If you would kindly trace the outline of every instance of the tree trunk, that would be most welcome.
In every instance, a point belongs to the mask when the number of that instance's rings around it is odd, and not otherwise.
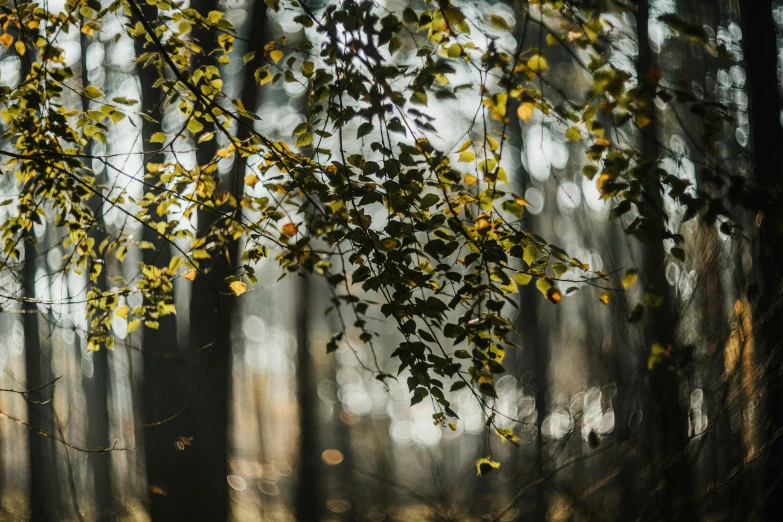
[[[295,324],[297,351],[297,387],[299,407],[299,462],[298,485],[296,491],[295,508],[298,520],[318,520],[321,507],[319,485],[319,456],[316,382],[309,343],[311,302],[311,281],[306,277],[296,278]]]
[[[87,403],[88,426],[86,442],[88,447],[93,448],[109,447],[109,410],[108,406],[109,386],[109,377],[108,350],[104,348],[92,354],[93,372],[91,377],[85,375],[82,380]],[[111,482],[111,454],[88,455],[92,472],[95,507],[99,518],[112,509],[113,504]],[[89,233],[95,240],[96,245],[100,244],[104,236],[102,229],[102,213],[103,201],[96,197],[96,204],[92,207],[97,224]],[[87,69],[87,48],[89,44],[89,37],[82,32],[80,36],[81,52],[81,74],[83,86],[89,85]],[[106,290],[106,266],[99,276],[98,286],[101,291]],[[90,109],[90,99],[85,96],[82,100],[84,113]],[[92,143],[89,139],[84,151],[88,157],[92,155]],[[98,172],[95,178],[99,178]]]
[[[191,394],[198,390],[183,418],[184,436],[193,437],[192,443],[181,455],[181,500],[185,505],[180,507],[177,514],[180,519],[228,520],[227,457],[228,382],[229,375],[231,319],[236,299],[228,293],[225,279],[233,273],[231,264],[237,262],[237,246],[234,241],[226,252],[215,252],[206,278],[200,275],[194,280],[190,306],[190,341],[187,356],[200,358],[207,367],[200,366],[188,372],[186,389]],[[215,33],[194,28],[193,36],[205,51],[205,55],[200,61],[200,65],[217,65],[210,52],[215,46]],[[199,237],[206,235],[218,221],[218,216],[213,211],[198,209],[197,216]],[[198,145],[196,154],[197,164],[203,168],[215,158],[216,139]],[[196,0],[190,5],[204,15],[218,8],[215,0]],[[235,182],[229,174],[222,189],[234,193]],[[214,130],[214,125],[207,125],[203,132]]]
[[[756,197],[763,200],[761,205],[763,213],[758,233],[758,265],[754,268],[758,294],[753,315],[757,323],[754,327],[760,359],[766,362],[765,370],[768,389],[766,404],[769,423],[765,441],[771,445],[770,453],[761,460],[767,465],[764,491],[760,492],[762,499],[766,498],[765,507],[766,520],[778,519],[783,508],[783,443],[777,431],[783,428],[783,393],[781,389],[783,360],[779,346],[783,328],[781,317],[781,302],[783,275],[783,207],[780,194],[783,186],[779,162],[780,151],[783,146],[783,131],[780,120],[781,107],[779,89],[777,36],[772,12],[773,4],[771,0],[741,0],[739,4],[743,38],[745,68],[747,75],[747,87],[750,100],[751,154],[754,166],[753,172],[759,191]]]
[[[177,357],[184,356],[178,348],[175,316],[170,315],[160,318],[158,329],[143,328],[144,404],[144,424],[156,423],[169,417],[182,408],[192,390],[184,387],[182,373],[187,365],[177,361]],[[144,430],[144,451],[148,485],[151,497],[149,507],[153,520],[176,520],[180,508],[188,504],[186,494],[179,489],[184,473],[180,466],[181,455],[176,445],[178,435],[186,435],[180,430],[181,418],[160,425],[146,426]],[[145,168],[149,162],[162,162],[163,156],[152,152],[158,147],[149,141],[155,133],[162,131],[162,114],[159,108],[161,98],[160,91],[152,86],[159,76],[156,69],[138,67],[141,87],[141,111],[151,119],[141,119]],[[153,244],[156,249],[143,251],[144,263],[167,267],[171,257],[171,246],[153,230],[144,226],[142,239]],[[145,4],[142,8],[145,18],[153,22],[157,17],[157,8]],[[144,41],[141,36],[136,43],[136,56],[150,50],[142,45]],[[158,184],[155,178],[145,180],[152,184]],[[149,209],[155,218],[155,209]]]
[[[52,439],[31,428],[28,432],[30,480],[29,500],[30,504],[30,520],[34,522],[56,520],[60,514],[59,509],[56,464],[56,450]],[[26,373],[26,386],[30,390],[44,385],[52,380],[49,358],[50,351],[44,349],[48,343],[42,341],[40,333],[40,315],[35,303],[24,306],[23,322],[25,345]],[[51,434],[57,434],[52,399],[54,386],[47,386],[28,395],[28,422],[36,428]],[[35,299],[36,256],[37,248],[26,242],[22,284],[24,298]]]
[[[686,434],[687,418],[681,407],[679,399],[679,380],[677,374],[669,369],[667,363],[661,363],[650,374],[650,401],[645,417],[651,419],[651,452],[654,480],[663,484],[663,488],[656,493],[654,516],[669,518],[675,516],[671,511],[672,504],[676,502],[674,496],[690,489],[690,479],[684,475],[688,471],[684,454],[688,441]],[[656,231],[666,226],[661,189],[655,173],[650,172],[645,190],[645,206],[640,211],[651,225],[646,228],[650,233],[644,249],[642,276],[645,289],[662,297],[662,303],[656,307],[648,306],[645,311],[644,345],[641,360],[644,365],[653,344],[658,342],[665,348],[670,345],[676,349],[676,301],[664,277],[665,263],[665,254],[662,237]],[[652,168],[657,168],[657,159],[660,153],[658,142],[658,124],[654,102],[655,86],[650,78],[650,71],[654,64],[649,41],[649,28],[650,6],[648,0],[640,0],[637,5],[637,35],[639,52],[637,60],[637,77],[642,90],[639,96],[645,105],[650,123],[644,128],[645,134],[640,148],[644,162],[651,162]]]

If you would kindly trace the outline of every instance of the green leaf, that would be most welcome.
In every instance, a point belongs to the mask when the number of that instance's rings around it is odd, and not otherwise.
[[[440,198],[437,194],[429,193],[422,198],[420,205],[421,209],[427,209],[440,201]]]
[[[99,98],[103,96],[103,93],[96,87],[91,85],[87,87],[86,87],[84,91],[85,95],[89,98],[91,99],[95,99]]]
[[[490,15],[490,22],[495,28],[499,29],[510,32],[511,28],[506,20],[501,16],[494,14]]]
[[[365,122],[360,125],[357,131],[357,140],[371,133],[374,129],[373,124],[369,122]]]
[[[582,169],[582,174],[589,179],[592,180],[597,173],[598,172],[598,168],[596,166],[592,165],[585,165]]]
[[[308,132],[301,135],[297,137],[295,145],[298,148],[306,147],[312,144],[313,140],[313,135]]]
[[[568,128],[565,132],[565,136],[568,140],[577,141],[581,140],[582,136],[580,131],[577,127],[573,126]]]
[[[528,266],[532,266],[536,259],[537,259],[538,253],[537,249],[532,245],[528,245],[524,250],[523,260]]]

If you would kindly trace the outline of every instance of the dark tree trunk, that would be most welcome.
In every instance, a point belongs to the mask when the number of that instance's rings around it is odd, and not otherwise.
[[[87,402],[88,427],[86,441],[89,448],[109,448],[109,410],[108,406],[109,386],[108,350],[103,348],[92,354],[93,372],[91,377],[83,376],[83,385]],[[92,472],[94,497],[99,518],[112,509],[113,504],[111,482],[111,457],[109,453],[88,455]],[[103,201],[97,198],[93,210],[96,220],[96,225],[89,234],[95,239],[95,244],[99,245],[105,236],[103,231],[102,210]],[[89,85],[86,60],[89,37],[82,32],[80,36],[81,52],[81,67],[82,85]],[[101,291],[106,290],[106,266],[99,276],[98,286]],[[84,96],[82,110],[86,112],[90,109],[90,99]],[[88,157],[92,155],[91,141],[89,140],[84,152]],[[96,172],[96,178],[101,179]]]
[[[783,129],[781,128],[777,38],[775,24],[772,14],[773,4],[771,0],[741,0],[740,4],[745,66],[750,104],[751,142],[754,177],[759,189],[756,197],[760,199],[763,216],[759,226],[757,264],[755,275],[758,293],[754,309],[755,333],[760,357],[766,364],[765,370],[768,389],[766,405],[769,421],[766,443],[771,444],[770,454],[762,459],[767,465],[764,491],[759,492],[762,499],[766,498],[765,508],[767,521],[778,518],[783,510],[783,444],[778,432],[783,426],[783,361],[779,344],[783,329],[781,301],[783,276],[783,208],[781,194],[783,183],[780,166],[780,151],[783,146]]]
[[[229,376],[231,319],[236,299],[227,291],[226,278],[232,274],[232,264],[237,263],[237,246],[234,242],[226,252],[214,251],[211,266],[201,266],[208,271],[206,277],[199,275],[194,282],[190,306],[190,341],[187,356],[199,358],[204,365],[188,369],[185,388],[195,395],[183,418],[182,429],[188,437],[192,437],[192,444],[181,454],[179,498],[184,505],[180,505],[176,515],[182,519],[223,520],[228,519],[227,458],[228,383]],[[214,49],[216,35],[212,32],[194,28],[193,36],[205,51],[205,56],[199,60],[199,65],[218,65],[210,51]],[[224,225],[214,212],[202,208],[197,211],[198,237],[207,236],[214,227]],[[202,169],[215,159],[216,139],[199,145],[196,153],[197,163]],[[215,0],[196,0],[190,5],[204,15],[218,8]],[[233,193],[236,185],[230,174],[221,188]],[[214,125],[205,125],[204,133],[214,129]]]
[[[319,472],[320,464],[318,436],[316,381],[309,344],[311,301],[311,281],[306,277],[296,279],[295,326],[297,350],[297,385],[298,391],[300,436],[299,441],[299,469],[295,503],[298,520],[318,520],[320,509]]]
[[[653,169],[658,167],[656,159],[660,153],[658,142],[658,124],[654,102],[655,86],[651,79],[651,72],[654,62],[649,42],[650,5],[648,0],[640,0],[637,4],[637,35],[639,52],[637,60],[637,76],[641,89],[640,98],[644,103],[650,123],[645,127],[640,150],[644,161],[650,162],[651,169],[645,189],[645,206],[640,211],[648,223],[648,241],[644,248],[642,278],[645,290],[661,296],[663,301],[656,307],[648,306],[645,312],[644,345],[640,360],[644,364],[653,344],[658,342],[665,348],[670,345],[676,349],[676,317],[677,303],[664,277],[665,263],[664,239],[659,232],[666,226],[661,189]],[[650,375],[650,400],[645,416],[650,419],[651,449],[653,480],[664,485],[653,502],[655,517],[676,517],[671,509],[676,497],[689,490],[690,480],[686,475],[689,469],[684,454],[688,441],[686,432],[687,420],[679,401],[679,379],[677,374],[669,369],[668,364],[664,363],[654,368]],[[675,515],[686,517],[686,512]]]
[[[28,430],[28,438],[31,482],[29,496],[32,522],[56,520],[59,515],[59,492],[57,484],[56,461],[56,450],[53,440],[34,430]],[[26,381],[28,390],[45,385],[52,380],[49,356],[48,343],[41,338],[41,317],[35,304],[26,305],[23,317],[26,366]],[[32,426],[51,434],[58,434],[52,402],[54,386],[47,386],[28,395],[28,421]],[[28,299],[35,299],[36,248],[28,242],[25,246],[25,259],[23,277],[23,296]]]
[[[52,439],[32,430],[28,430],[30,477],[29,501],[30,505],[30,518],[32,522],[55,520],[59,514],[59,509],[56,466],[56,449]],[[24,305],[23,324],[25,347],[26,381],[28,389],[37,388],[51,381],[50,351],[43,349],[48,347],[48,342],[41,339],[41,317],[35,304]],[[54,386],[47,386],[42,389],[28,395],[28,422],[33,426],[51,434],[57,434],[57,427],[54,419],[53,398]],[[25,258],[22,276],[23,296],[28,299],[35,299],[35,284],[37,261],[37,248],[32,244],[25,242]],[[30,73],[32,58],[29,52],[26,57],[22,57],[21,78],[26,79]]]
[[[160,318],[158,329],[143,328],[144,404],[144,421],[147,425],[144,430],[144,451],[148,485],[150,489],[150,512],[154,520],[176,520],[181,507],[188,504],[187,494],[180,489],[184,473],[180,466],[181,454],[176,445],[178,435],[187,435],[180,429],[182,420],[178,418],[159,424],[182,408],[194,390],[186,387],[181,374],[192,369],[186,363],[178,362],[178,358],[186,356],[178,349],[175,317],[171,315]],[[153,68],[138,67],[141,87],[141,111],[150,119],[141,119],[145,167],[149,162],[162,162],[163,156],[154,152],[158,146],[150,142],[151,137],[162,130],[162,114],[159,107],[161,99],[160,90],[153,87],[159,73]],[[144,227],[141,238],[153,244],[156,249],[143,251],[144,262],[158,266],[167,266],[171,258],[171,246],[152,229]],[[157,8],[145,4],[142,8],[145,18],[153,22],[157,17]],[[136,55],[152,50],[143,46],[144,38],[139,36],[136,43]],[[148,178],[147,183],[157,184],[159,180]],[[155,209],[149,210],[156,219]]]
[[[549,338],[548,334],[550,314],[542,314],[541,304],[547,305],[541,301],[539,291],[532,283],[519,289],[520,295],[519,304],[520,312],[515,324],[522,337],[521,343],[522,349],[518,354],[520,375],[530,372],[531,377],[530,382],[522,382],[526,394],[535,389],[536,430],[534,447],[535,459],[529,472],[516,474],[520,479],[513,482],[512,498],[520,488],[525,488],[531,477],[543,473],[545,458],[545,442],[542,435],[541,428],[547,413],[546,396],[549,385],[548,375],[549,359]],[[517,506],[521,509],[522,516],[526,515],[534,520],[546,520],[549,505],[547,489],[538,488],[534,499],[527,499],[525,504]],[[508,111],[511,116],[508,132],[509,144],[519,146],[520,150],[524,150],[521,124],[516,116],[518,106],[515,102]],[[522,196],[532,184],[529,174],[520,164],[519,170],[514,174],[513,189]],[[538,232],[542,221],[531,214],[526,214],[525,219],[529,230]],[[521,16],[517,21],[518,38],[524,37],[523,22]],[[514,452],[522,452],[523,448],[514,448]]]

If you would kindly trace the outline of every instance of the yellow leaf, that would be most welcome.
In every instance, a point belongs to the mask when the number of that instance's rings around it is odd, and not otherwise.
[[[468,139],[468,140],[461,145],[461,146],[456,152],[460,153],[466,150],[473,144],[472,140]]]
[[[473,185],[477,183],[479,181],[477,177],[470,175],[465,175],[464,178],[465,183],[469,185]]]
[[[622,285],[626,290],[630,288],[636,281],[638,277],[638,273],[635,269],[631,269],[626,272],[622,279]]]
[[[537,54],[528,59],[527,65],[531,70],[536,71],[541,71],[546,70],[549,68],[548,64],[546,60],[542,55]]]
[[[608,292],[605,291],[600,295],[599,299],[602,303],[606,305],[608,304],[610,300],[610,296]]]
[[[15,48],[17,52],[20,56],[24,56],[26,49],[24,43],[21,41],[17,40],[15,44]]]
[[[492,461],[491,458],[480,458],[476,463],[478,476],[483,476],[494,470],[500,468],[500,462]]]
[[[198,140],[198,143],[201,143],[209,141],[213,139],[215,135],[215,132],[209,132],[201,135]]]
[[[165,142],[166,138],[166,134],[162,132],[156,132],[150,139],[151,144],[152,143],[161,143]]]
[[[530,119],[533,113],[534,109],[534,105],[531,103],[524,103],[519,106],[517,112],[520,119],[526,122]]]
[[[492,225],[486,217],[482,216],[476,221],[475,225],[476,231],[481,234],[485,234],[488,233]]]
[[[1,35],[0,36],[0,43],[2,43],[5,47],[7,49],[10,47],[13,42],[13,38],[10,34],[6,33],[5,33]]]
[[[130,309],[128,305],[124,305],[120,307],[119,307],[116,312],[116,316],[125,319],[127,319]]]
[[[460,155],[458,159],[459,162],[471,162],[475,161],[476,157],[476,155],[474,151],[470,150],[464,150]]]
[[[195,280],[197,273],[196,269],[192,269],[184,273],[182,277],[190,281],[191,281]]]
[[[191,133],[196,134],[201,131],[204,127],[202,123],[199,121],[195,119],[191,119],[187,124],[187,128]]]
[[[230,288],[235,295],[239,296],[246,292],[248,286],[243,282],[239,281],[235,281],[229,284]]]
[[[276,49],[270,52],[270,58],[276,63],[277,63],[283,58],[284,54],[282,51]]]
[[[258,183],[260,182],[260,179],[254,174],[250,174],[246,176],[245,177],[245,184],[252,188]]]
[[[141,324],[141,320],[140,319],[136,319],[129,322],[127,328],[127,333],[130,333],[137,329]]]
[[[498,142],[492,138],[488,136],[486,136],[486,140],[490,147],[490,148],[493,152],[498,150],[499,146]]]

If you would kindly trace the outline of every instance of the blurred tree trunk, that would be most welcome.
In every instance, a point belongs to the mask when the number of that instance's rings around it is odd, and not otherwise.
[[[531,378],[529,383],[519,382],[527,394],[532,388],[536,389],[535,404],[536,415],[535,419],[536,431],[534,444],[535,460],[529,472],[517,473],[519,480],[513,483],[515,490],[525,487],[532,477],[542,473],[545,459],[544,452],[545,443],[540,429],[547,413],[546,394],[549,386],[548,377],[549,345],[548,326],[540,308],[540,291],[532,284],[519,288],[519,314],[515,324],[522,337],[521,345],[522,349],[518,355],[521,376],[530,371]],[[532,520],[545,520],[549,504],[547,491],[542,486],[533,499],[529,499],[522,505],[518,506],[522,511],[522,515],[532,516]],[[519,103],[514,101],[507,112],[512,115],[508,127],[508,138],[510,144],[519,146],[520,151],[525,151],[520,120],[516,116]],[[532,182],[528,173],[522,165],[513,177],[513,190],[523,197]],[[524,218],[529,230],[538,232],[537,227],[543,221],[530,214],[526,214]],[[515,452],[522,452],[524,447],[514,448]],[[522,24],[520,18],[517,22],[518,29]],[[517,37],[521,39],[523,35],[519,33]],[[482,478],[485,483],[489,478]],[[532,502],[532,509],[527,509]],[[512,491],[512,498],[516,491]]]
[[[676,494],[681,496],[690,489],[691,480],[685,475],[689,472],[684,452],[689,441],[686,435],[687,417],[682,410],[679,399],[679,377],[666,363],[655,366],[650,375],[651,394],[646,417],[651,418],[653,483],[661,482],[664,486],[657,493],[654,502],[658,507],[653,516],[669,518],[675,516],[670,510]],[[676,349],[677,303],[664,276],[666,255],[663,246],[663,238],[658,232],[666,226],[661,189],[656,179],[657,174],[651,171],[648,175],[649,182],[645,188],[645,205],[640,210],[647,223],[648,241],[644,248],[642,279],[646,291],[659,296],[663,299],[659,306],[646,306],[643,354],[640,360],[644,364],[653,344],[658,342],[665,348],[670,345]],[[658,141],[658,121],[654,100],[656,86],[651,78],[654,64],[649,38],[650,0],[640,0],[637,4],[637,39],[638,43],[637,76],[641,88],[640,99],[647,111],[650,122],[643,130],[644,134],[640,148],[643,159],[650,169],[657,169],[660,152]],[[688,512],[683,512],[679,515],[687,518]]]
[[[783,140],[779,86],[777,36],[771,0],[740,0],[739,5],[742,28],[745,65],[750,102],[751,148],[755,179],[759,189],[758,198],[767,200],[762,202],[763,217],[760,221],[756,275],[758,293],[754,314],[760,359],[765,361],[769,426],[766,435],[768,444],[772,445],[769,454],[762,459],[766,464],[766,483],[761,495],[766,501],[766,519],[771,520],[778,518],[783,510],[783,443],[779,433],[783,426],[783,360],[780,347],[780,340],[783,330],[781,299],[783,292],[783,203],[781,197],[783,182],[779,158]]]
[[[238,263],[238,244],[234,241],[223,251],[215,253],[208,270],[206,277],[200,275],[194,280],[190,306],[190,344],[187,355],[201,359],[207,367],[200,366],[188,374],[187,389],[192,393],[198,386],[198,391],[185,415],[184,424],[187,436],[193,437],[192,445],[184,451],[181,471],[183,500],[189,505],[177,515],[183,519],[224,520],[229,518],[227,482],[227,463],[228,391],[230,372],[230,358],[231,320],[236,300],[230,293],[225,281],[232,273],[232,265]],[[199,42],[205,53],[198,65],[218,65],[211,51],[215,48],[217,34],[194,26],[193,38]],[[209,235],[213,228],[224,224],[215,212],[201,208],[197,211],[198,237]],[[197,164],[203,169],[216,158],[217,138],[200,144],[196,152]],[[234,193],[245,176],[234,171],[221,181],[221,189]],[[190,6],[203,14],[218,9],[217,0],[194,0]],[[215,130],[214,124],[205,125],[204,133]]]
[[[30,520],[34,522],[56,520],[59,516],[59,490],[57,485],[58,475],[56,471],[56,450],[53,439],[32,429],[28,431],[30,482],[29,498],[30,506]],[[41,339],[41,316],[35,303],[24,306],[23,322],[25,346],[26,378],[26,388],[31,389],[40,387],[53,380],[49,358],[48,342]],[[28,421],[32,426],[51,434],[57,434],[57,428],[54,421],[53,396],[54,385],[50,385],[28,395]],[[36,260],[37,248],[26,242],[23,275],[23,296],[27,299],[35,300]]]
[[[84,375],[82,381],[87,403],[87,446],[91,448],[102,448],[109,447],[109,410],[108,406],[109,384],[108,350],[104,348],[92,354],[93,372],[91,376]],[[100,517],[111,510],[113,504],[111,482],[111,457],[109,453],[88,455],[92,473],[94,498],[96,511]],[[95,245],[99,245],[105,236],[103,221],[103,201],[98,198],[93,208],[96,223],[89,235],[95,239]],[[81,54],[81,78],[83,86],[89,85],[87,66],[87,50],[90,38],[82,32],[80,36]],[[106,290],[106,266],[97,280],[100,291]],[[85,95],[82,99],[82,110],[86,113],[90,108],[90,100]],[[88,140],[84,151],[88,157],[92,155],[92,141]],[[103,176],[96,172],[96,180],[100,185]],[[80,350],[79,356],[84,357]]]
[[[297,366],[297,387],[299,410],[299,463],[298,482],[294,507],[299,520],[318,520],[321,506],[319,486],[320,466],[317,408],[316,379],[309,345],[311,302],[311,280],[307,277],[297,277],[296,282],[295,319]]]
[[[256,52],[260,57],[264,46],[268,41],[267,32],[267,9],[264,3],[256,1],[245,5],[248,12],[248,28],[244,32],[244,37],[248,43],[245,52]],[[259,88],[254,77],[253,68],[245,66],[242,80],[241,101],[246,111],[255,115],[259,104]],[[244,190],[244,177],[247,173],[248,163],[248,156],[238,155],[235,158],[236,164],[235,168],[236,176],[234,184],[236,198],[241,198]],[[260,411],[255,414],[258,424],[258,433],[259,439],[257,443],[259,459],[263,462],[267,461],[264,449],[264,427],[265,417]],[[257,405],[264,405],[266,384],[265,380],[256,378],[252,382]],[[246,126],[240,125],[237,131],[237,136],[240,141],[246,141],[250,136],[250,129]],[[227,396],[232,397],[232,393],[229,388]],[[252,126],[254,122],[250,121],[246,124]],[[260,516],[264,517],[263,507]],[[230,386],[233,381],[228,381]]]
[[[170,416],[183,407],[192,391],[183,387],[182,373],[188,366],[175,360],[182,355],[177,343],[176,317],[169,315],[160,318],[158,329],[147,328],[143,329],[144,405],[144,424],[156,423]],[[150,510],[153,520],[172,520],[176,518],[180,505],[188,503],[179,488],[183,474],[180,465],[181,456],[175,445],[180,434],[178,418],[162,424],[144,427],[144,451],[148,484],[150,492]],[[148,163],[163,161],[163,155],[154,152],[159,146],[150,142],[151,137],[162,130],[163,115],[160,106],[161,99],[160,90],[153,87],[159,76],[155,67],[142,68],[139,64],[139,77],[141,89],[141,112],[147,117],[141,119],[145,170]],[[167,266],[171,258],[171,245],[151,228],[143,227],[142,240],[153,244],[154,248],[143,252],[143,263]],[[146,20],[156,20],[158,8],[144,4],[142,8]],[[144,36],[136,40],[136,52],[137,56],[149,51],[148,47],[143,46]],[[146,183],[159,184],[156,178],[146,178]],[[155,207],[148,210],[156,218]]]
[[[55,520],[59,515],[59,491],[57,486],[56,459],[56,450],[53,440],[31,429],[28,433],[30,482],[29,498],[30,506],[30,518],[32,522]],[[25,348],[26,380],[26,389],[33,389],[44,385],[52,380],[47,337],[41,338],[41,318],[36,304],[32,303],[23,306],[23,325]],[[57,427],[54,419],[53,398],[54,385],[50,385],[28,395],[28,422],[33,426],[51,434],[57,434]],[[24,264],[22,274],[22,291],[25,299],[36,300],[35,288],[38,250],[35,245],[25,242]],[[29,52],[26,57],[21,57],[21,67],[20,76],[23,81],[29,76],[34,58]]]

